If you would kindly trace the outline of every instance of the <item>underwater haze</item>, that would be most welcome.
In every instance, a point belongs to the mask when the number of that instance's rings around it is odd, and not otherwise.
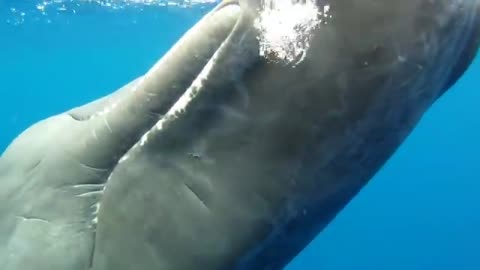
[[[461,80],[428,111],[414,131],[391,159],[366,187],[310,245],[288,266],[286,270],[443,270],[480,270],[480,107],[480,59],[478,58]],[[144,73],[196,22],[214,6],[214,2],[173,2],[149,0],[93,1],[71,0],[0,0],[0,154],[17,135],[35,122],[110,93]]]

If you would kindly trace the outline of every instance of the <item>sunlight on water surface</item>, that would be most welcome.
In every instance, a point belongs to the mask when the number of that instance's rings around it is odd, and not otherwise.
[[[260,13],[255,22],[255,26],[258,31],[259,49],[259,54],[271,61],[295,65],[301,62],[308,52],[311,35],[315,29],[328,22],[330,5],[317,5],[315,0],[298,1],[286,0],[263,0],[260,7]],[[77,15],[89,15],[100,12],[108,12],[131,11],[139,13],[148,8],[152,9],[169,7],[187,9],[195,7],[210,9],[221,0],[42,0],[36,0],[27,2],[15,1],[8,2],[3,10],[5,16],[1,16],[8,25],[21,25],[27,22],[36,22],[51,23],[60,17],[65,18]],[[133,18],[130,23],[137,23]],[[165,10],[159,10],[156,12],[165,12]],[[64,22],[69,24],[68,19]]]
[[[6,23],[14,25],[19,25],[29,21],[42,21],[50,24],[56,15],[73,15],[91,12],[91,7],[99,7],[104,11],[115,11],[128,9],[128,8],[140,11],[148,7],[168,7],[189,8],[194,6],[198,6],[208,8],[219,1],[217,0],[45,0],[43,1],[36,0],[24,2],[13,1],[0,8],[8,7],[7,14],[3,16]]]

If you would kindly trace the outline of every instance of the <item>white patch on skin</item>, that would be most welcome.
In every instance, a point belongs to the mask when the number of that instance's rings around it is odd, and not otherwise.
[[[82,191],[82,193],[76,195],[76,197],[84,198],[87,197],[99,197],[103,195],[104,187],[106,185],[102,184],[81,184],[77,185],[73,185],[72,188],[77,189],[81,189]]]
[[[93,211],[93,213],[96,217],[97,215],[100,207],[100,203],[98,202],[93,205],[92,204]]]
[[[80,184],[72,185],[71,187],[74,191],[75,195],[73,196],[79,198],[82,200],[92,201],[95,203],[90,206],[90,215],[88,227],[92,229],[96,229],[95,228],[97,217],[100,207],[100,201],[105,191],[105,183],[101,183],[95,184]],[[91,169],[91,167],[85,167]]]
[[[103,110],[100,111],[95,113],[90,117],[93,118],[100,116],[104,116],[110,113],[115,110],[118,106],[118,100],[117,102],[113,102],[113,103],[104,107]],[[138,85],[137,83],[136,85]]]
[[[71,187],[76,188],[94,189],[98,189],[97,190],[104,186],[104,184],[77,184],[79,185],[74,185]]]
[[[92,224],[94,225],[98,224],[98,218],[96,214],[95,216],[92,220]]]
[[[27,222],[32,221],[34,222],[49,223],[47,220],[39,218],[29,217],[21,216],[17,216],[18,219],[19,217],[22,221]]]
[[[146,145],[145,144],[148,140],[148,135],[149,133],[148,132],[144,134],[141,138],[140,142],[140,146]]]
[[[77,195],[77,197],[86,197],[93,196],[102,195],[103,193],[103,189],[101,190],[87,192]]]
[[[92,136],[98,141],[99,140],[95,129],[91,129]]]
[[[124,155],[120,158],[118,162],[119,164],[125,161],[130,157],[128,156],[130,155],[126,154]]]
[[[312,32],[327,18],[332,17],[328,13],[330,10],[330,5],[325,5],[320,11],[315,0],[307,0],[303,3],[289,0],[265,0],[261,8],[260,15],[255,21],[254,25],[260,33],[258,37],[260,48],[259,54],[269,60],[286,64],[291,64],[296,65],[303,61],[310,46],[310,40]]]
[[[94,217],[92,220],[92,224],[97,224],[98,220],[98,214],[100,210],[101,206],[101,199],[99,199],[95,205],[91,207],[93,208],[92,214]],[[103,188],[96,194],[103,195],[105,192],[107,183],[109,183],[112,177],[113,171],[112,169],[112,171],[109,175],[106,181],[103,185]],[[116,167],[115,165],[114,168]]]
[[[106,115],[103,115],[103,120],[105,124],[105,125],[110,132],[113,133],[113,131],[110,126],[106,117]]]
[[[145,79],[146,73],[144,77],[143,75],[139,80],[138,83],[136,83],[134,87],[131,88],[132,93],[133,92],[136,92],[138,90],[138,86],[142,84],[144,81]],[[147,73],[148,75],[148,72]]]

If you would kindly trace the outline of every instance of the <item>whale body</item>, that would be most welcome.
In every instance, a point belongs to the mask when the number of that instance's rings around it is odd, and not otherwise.
[[[259,54],[258,28],[254,26],[262,6],[259,0],[223,1],[193,27],[146,73],[108,96],[36,123],[17,137],[0,157],[0,269],[7,270],[194,270],[247,270],[281,269],[324,229],[385,163],[410,133],[429,107],[461,77],[476,55],[480,39],[480,0],[322,0],[315,3],[329,6],[329,19],[312,33],[308,51],[295,67],[272,61]]]

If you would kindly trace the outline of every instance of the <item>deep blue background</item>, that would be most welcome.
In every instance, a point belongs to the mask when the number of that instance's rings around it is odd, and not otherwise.
[[[435,269],[480,270],[480,157],[480,94],[479,88],[480,62],[479,58],[457,85],[434,105],[402,147],[373,180],[338,217],[290,266],[289,270],[317,269],[322,270],[352,270],[365,269],[374,270]],[[92,5],[81,4],[73,15],[70,7],[65,11],[54,12],[52,7],[46,16],[32,10],[33,4],[0,0],[0,153],[13,138],[32,123],[112,91],[144,72],[191,26],[205,13],[207,9],[189,8],[132,7],[117,11]],[[15,12],[10,11],[9,7],[17,7]],[[23,9],[26,13],[23,17],[20,13]]]

